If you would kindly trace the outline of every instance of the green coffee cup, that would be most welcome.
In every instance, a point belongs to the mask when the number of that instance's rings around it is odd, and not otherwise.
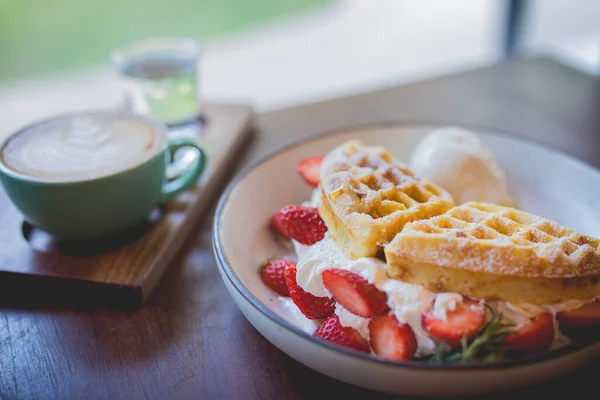
[[[0,147],[0,180],[9,198],[29,223],[60,239],[69,240],[84,240],[105,237],[143,224],[153,209],[193,186],[204,170],[206,155],[193,138],[169,139],[166,126],[148,118],[125,112],[87,112],[61,116],[35,123],[20,130],[6,139]],[[167,170],[177,150],[186,147],[197,149],[195,160],[167,180]]]

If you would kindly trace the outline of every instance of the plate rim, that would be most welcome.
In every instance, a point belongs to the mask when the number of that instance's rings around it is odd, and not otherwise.
[[[243,179],[258,167],[283,153],[290,151],[298,147],[327,137],[350,133],[366,129],[376,129],[397,127],[404,128],[424,126],[439,127],[455,126],[469,129],[487,135],[524,143],[558,154],[566,160],[580,168],[587,169],[600,180],[600,170],[562,150],[535,139],[516,134],[503,129],[468,123],[420,120],[402,120],[359,124],[326,130],[290,142],[267,153],[245,167],[235,175],[223,192],[217,205],[212,227],[212,244],[218,268],[222,271],[236,291],[256,310],[275,323],[304,341],[323,346],[334,352],[382,366],[420,370],[443,371],[488,370],[502,370],[554,360],[580,351],[600,343],[600,339],[589,338],[563,348],[534,357],[478,364],[431,364],[426,361],[395,361],[382,358],[338,345],[313,336],[276,314],[253,295],[234,271],[226,255],[221,238],[221,223],[223,212],[232,192]]]

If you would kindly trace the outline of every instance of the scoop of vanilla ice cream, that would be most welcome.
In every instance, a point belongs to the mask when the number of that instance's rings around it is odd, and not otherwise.
[[[508,205],[512,205],[512,200],[509,195],[505,175],[493,155],[476,135],[467,130],[455,127],[445,127],[433,131],[426,135],[418,144],[411,156],[410,166],[419,178],[435,183],[448,191],[452,196],[455,202],[459,204],[469,201],[477,201]]]

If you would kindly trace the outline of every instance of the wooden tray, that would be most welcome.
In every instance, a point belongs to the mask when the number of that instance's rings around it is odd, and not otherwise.
[[[202,112],[204,123],[201,128],[200,141],[208,151],[209,159],[207,167],[196,187],[180,195],[176,200],[155,213],[154,219],[146,225],[108,240],[84,243],[71,243],[59,242],[27,224],[0,187],[0,305],[21,305],[33,302],[45,304],[57,301],[80,305],[96,304],[113,307],[141,307],[201,216],[213,202],[250,137],[252,111],[250,107],[241,105],[204,105]]]

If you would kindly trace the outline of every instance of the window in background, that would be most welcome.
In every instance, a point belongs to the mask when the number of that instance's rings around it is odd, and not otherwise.
[[[121,99],[118,81],[109,67],[108,52],[118,45],[147,36],[160,35],[186,35],[204,39],[204,50],[200,68],[200,98],[215,101],[249,101],[258,112],[377,89],[493,64],[505,57],[506,6],[514,1],[524,4],[516,56],[541,54],[559,57],[585,71],[600,71],[598,14],[600,2],[596,0],[283,0],[56,0],[52,2],[42,0],[0,1],[0,120],[7,131],[36,118],[79,109],[114,107]],[[34,75],[61,72],[55,76],[30,79]],[[26,78],[14,83],[16,77]]]
[[[105,63],[111,49],[123,43],[149,36],[166,35],[189,36],[199,38],[213,37],[267,21],[278,17],[292,15],[329,2],[329,0],[162,0],[105,0],[99,1],[77,0],[8,0],[0,2],[0,52],[2,59],[0,66],[0,82],[32,76],[67,71],[82,67]]]
[[[525,3],[521,38],[519,46],[522,52],[530,54],[545,54],[555,57],[577,69],[596,76],[600,75],[600,0],[578,0],[574,1],[554,0],[520,0]]]

